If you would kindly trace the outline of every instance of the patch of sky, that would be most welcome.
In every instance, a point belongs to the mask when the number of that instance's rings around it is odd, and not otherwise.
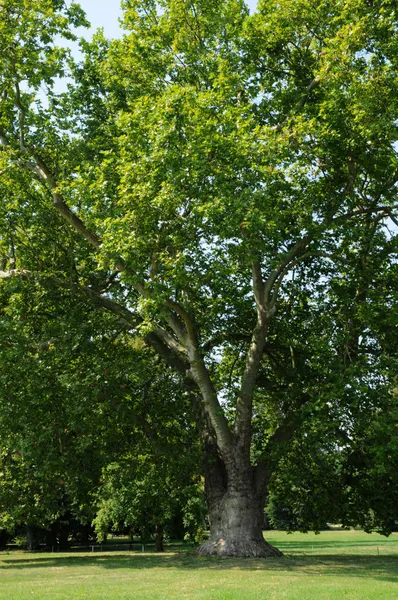
[[[80,28],[74,29],[73,33],[78,37],[77,41],[67,41],[60,37],[56,38],[56,44],[67,47],[76,61],[82,57],[78,40],[81,38],[89,40],[98,29],[103,29],[105,36],[109,39],[116,39],[121,37],[122,33],[121,21],[123,13],[120,2],[109,2],[105,0],[80,0],[78,3],[86,13],[86,17],[90,24],[89,28]],[[58,94],[67,91],[67,84],[72,82],[66,77],[54,79],[53,91]],[[48,94],[46,90],[42,89],[40,95],[43,105],[47,106],[47,102],[46,98]],[[254,12],[257,4],[256,0],[249,0],[247,4],[251,12]],[[68,4],[73,3],[69,0]]]

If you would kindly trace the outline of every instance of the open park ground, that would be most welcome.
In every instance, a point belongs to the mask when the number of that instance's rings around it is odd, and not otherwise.
[[[287,534],[283,532],[267,532],[267,539],[286,553],[282,559],[219,559],[198,557],[191,551],[177,550],[172,547],[165,554],[119,551],[89,553],[32,553],[17,551],[0,553],[0,600],[73,600],[77,599],[96,600],[263,600],[358,600],[396,600],[398,596],[398,534],[393,534],[388,538],[375,534],[370,535],[357,531],[327,531],[320,534]]]

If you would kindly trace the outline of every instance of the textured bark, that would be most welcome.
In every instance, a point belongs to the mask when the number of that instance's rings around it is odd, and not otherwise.
[[[265,558],[275,556],[282,556],[282,552],[264,540],[262,530],[264,519],[264,511],[260,510],[255,499],[240,495],[234,495],[227,493],[220,504],[210,512],[211,525],[210,538],[199,548],[199,553],[203,555],[222,556],[233,556],[259,558]]]
[[[199,549],[199,554],[214,556],[234,556],[260,558],[275,556],[282,556],[281,552],[265,541],[263,537],[264,509],[266,494],[265,487],[259,490],[253,475],[253,470],[234,465],[225,465],[221,458],[214,452],[210,453],[208,447],[205,468],[205,485],[210,521],[210,537]]]

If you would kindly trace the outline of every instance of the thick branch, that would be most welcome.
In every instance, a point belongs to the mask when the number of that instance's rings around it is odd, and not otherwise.
[[[387,216],[394,217],[392,211],[398,209],[398,205],[392,206],[373,206],[361,209],[357,209],[340,215],[327,217],[323,222],[315,227],[315,231],[306,235],[293,246],[284,259],[277,268],[272,271],[265,283],[264,294],[265,292],[265,300],[271,309],[275,309],[279,290],[286,274],[299,262],[311,256],[327,256],[326,254],[318,252],[306,252],[305,255],[300,256],[301,253],[307,249],[309,245],[316,237],[321,232],[325,231],[329,228],[339,224],[344,221],[358,216],[379,212],[383,213]]]
[[[180,344],[178,342],[168,331],[159,326],[155,326],[154,331],[158,338],[160,339],[173,351],[181,354],[186,355],[186,348]]]
[[[210,419],[211,424],[217,436],[217,443],[221,453],[225,459],[230,456],[232,445],[232,434],[223,410],[219,402],[217,394],[200,350],[198,341],[193,324],[187,337],[187,350],[190,367],[189,374],[200,390],[204,403],[205,409]]]
[[[62,218],[78,233],[84,237],[89,243],[93,247],[98,250],[102,245],[102,241],[98,235],[90,230],[84,223],[69,207],[62,196],[57,189],[57,183],[51,171],[39,154],[24,147],[24,152],[30,153],[35,161],[22,161],[22,166],[35,174],[49,189],[52,195],[54,207]],[[168,323],[181,342],[184,343],[186,334],[184,330],[184,327],[179,318],[181,316],[188,328],[190,322],[188,319],[189,316],[178,304],[166,301],[166,307],[170,309],[165,316]],[[120,272],[124,272],[136,279],[135,273],[128,269],[125,262],[122,257],[116,255],[114,264],[116,269]],[[135,281],[134,286],[137,291],[146,298],[149,294],[144,285]],[[10,145],[5,133],[0,129],[0,140],[2,144],[9,147]],[[178,351],[183,350],[182,346],[179,346]]]
[[[28,270],[12,269],[11,270],[5,271],[0,271],[0,279],[3,280],[7,280],[16,277],[29,278],[32,274],[32,272]]]
[[[184,327],[183,323],[185,323],[185,327],[190,326],[191,322],[189,316],[186,312],[178,303],[166,300],[165,304],[169,311],[166,315],[167,322],[175,334],[184,345],[186,342],[187,333]],[[182,318],[183,324],[181,321],[178,317]]]
[[[272,271],[265,283],[265,287],[264,291],[266,299],[270,306],[275,306],[273,297],[272,296],[272,289],[274,285],[280,277],[286,274],[292,261],[304,250],[305,250],[312,240],[314,236],[308,234],[301,239],[292,247],[278,267]]]
[[[154,333],[149,333],[144,338],[147,343],[154,349],[167,364],[171,368],[185,377],[185,385],[190,389],[194,383],[190,378],[188,384],[187,374],[189,370],[189,363],[185,359],[174,352]]]
[[[243,450],[248,453],[250,452],[252,409],[252,403],[255,386],[259,371],[264,350],[268,325],[268,318],[264,316],[259,318],[253,333],[246,360],[245,369],[237,402],[235,425],[235,433]]]
[[[250,451],[251,435],[252,403],[256,380],[258,375],[264,348],[269,320],[272,315],[265,294],[265,288],[262,276],[261,267],[259,262],[254,262],[252,268],[253,290],[256,302],[257,310],[257,323],[252,335],[251,341],[247,355],[246,362],[239,395],[237,401],[235,425],[235,434],[237,439],[237,443],[241,446],[242,451],[249,457]]]
[[[260,262],[255,261],[252,266],[253,291],[258,311],[264,311],[265,309],[264,302],[265,304],[265,288],[262,273]]]
[[[72,212],[63,199],[60,194],[53,192],[53,198],[54,206],[58,212],[66,222],[72,226],[75,231],[83,236],[91,245],[97,249],[100,248],[102,243],[99,237],[93,232],[88,229],[80,218]]]
[[[15,84],[16,98],[16,105],[19,110],[19,142],[21,151],[25,151],[24,125],[25,121],[25,110],[21,100],[20,88],[17,80]]]
[[[128,325],[130,329],[136,329],[142,322],[142,318],[121,305],[105,296],[97,293],[88,286],[79,286],[74,284],[70,287],[67,283],[65,287],[75,288],[79,291],[83,292],[95,305],[99,306],[116,315]]]
[[[143,319],[126,308],[113,300],[96,292],[91,288],[87,286],[80,286],[76,283],[67,282],[55,277],[51,276],[48,278],[61,288],[74,289],[79,292],[83,292],[94,304],[116,315],[120,323],[124,325],[127,329],[134,330],[143,323]],[[156,336],[159,343],[159,349],[161,345],[168,349],[167,353],[173,353],[177,356],[186,352],[185,348],[178,343],[166,330],[159,326],[155,326],[154,333],[147,337],[153,341]],[[15,277],[21,277],[26,278],[35,274],[27,270],[15,270],[0,271],[0,279],[6,280]],[[183,370],[185,374],[189,367],[187,363],[184,363]],[[163,355],[165,353],[163,348]]]
[[[129,326],[129,329],[135,329],[143,323],[143,319],[118,303],[104,296],[97,293],[89,287],[80,287],[80,289],[96,304],[115,314]],[[156,325],[152,334],[145,336],[152,341],[157,338],[159,349],[162,344],[162,354],[165,354],[163,346],[168,349],[167,356],[171,353],[184,362],[184,368],[186,372],[188,367],[181,355],[186,355],[186,349],[178,343],[178,342],[169,332],[158,325]]]
[[[249,342],[251,338],[250,333],[238,332],[228,332],[226,333],[221,333],[217,334],[213,337],[206,341],[201,347],[203,353],[210,352],[214,348],[228,341],[235,342]]]

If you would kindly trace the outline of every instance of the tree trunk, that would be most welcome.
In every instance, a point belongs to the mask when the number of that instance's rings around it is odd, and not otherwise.
[[[239,494],[227,492],[219,504],[210,509],[210,538],[199,548],[199,553],[203,555],[230,556],[262,558],[274,556],[283,556],[280,551],[264,540],[262,529],[264,518],[262,507],[260,508],[258,500],[245,494]]]
[[[65,523],[61,523],[59,533],[59,546],[62,548],[67,548],[69,545],[69,524]]]
[[[157,522],[156,527],[155,548],[156,553],[157,552],[164,552],[164,540],[163,525]]]
[[[205,487],[210,519],[210,537],[199,549],[199,553],[203,555],[263,558],[274,556],[282,556],[282,552],[265,541],[263,536],[265,489],[257,492],[252,467],[237,469],[235,465],[227,469],[221,459],[213,454],[212,456],[207,456],[205,467]]]
[[[39,543],[39,529],[36,525],[27,524],[26,527],[26,549],[30,551],[32,551],[36,549]]]
[[[46,547],[51,549],[53,547],[57,546],[57,524],[55,523],[50,526],[46,531]]]

